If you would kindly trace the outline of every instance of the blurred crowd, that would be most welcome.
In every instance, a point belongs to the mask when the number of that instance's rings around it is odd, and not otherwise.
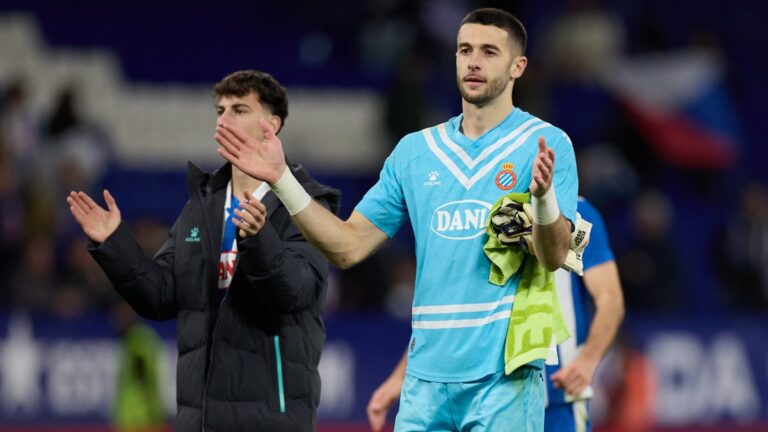
[[[63,318],[75,318],[90,311],[108,311],[119,303],[119,299],[103,273],[87,252],[87,240],[71,216],[64,199],[70,190],[84,190],[97,197],[104,176],[115,163],[112,152],[108,133],[82,115],[78,103],[77,85],[71,84],[61,88],[48,112],[35,112],[28,107],[28,83],[20,78],[4,84],[0,97],[0,304],[3,310],[21,310],[35,314],[53,314]],[[165,239],[167,227],[153,222],[149,214],[147,219],[134,221],[135,232],[149,254],[154,253]]]

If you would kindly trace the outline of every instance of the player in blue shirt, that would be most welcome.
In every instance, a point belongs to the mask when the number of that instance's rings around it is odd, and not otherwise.
[[[545,387],[541,359],[504,375],[504,343],[520,275],[511,278],[503,287],[489,283],[490,263],[483,252],[485,224],[494,201],[507,192],[531,192],[533,213],[533,241],[539,262],[551,272],[563,265],[575,216],[578,181],[572,145],[563,131],[515,107],[512,98],[514,83],[523,73],[528,62],[524,54],[526,39],[524,27],[512,14],[496,9],[478,9],[465,16],[457,36],[456,77],[462,100],[462,114],[446,122],[405,136],[386,160],[378,183],[370,190],[345,222],[312,201],[286,170],[281,143],[264,122],[265,140],[257,141],[229,125],[221,125],[215,133],[221,155],[248,174],[267,182],[288,209],[306,237],[339,268],[347,268],[370,256],[409,219],[416,238],[417,275],[413,310],[413,331],[408,350],[408,369],[396,425],[397,431],[454,430],[543,430]]]
[[[592,429],[588,416],[587,400],[593,395],[590,385],[596,368],[614,337],[624,314],[623,297],[616,266],[603,219],[599,213],[588,201],[580,198],[578,202],[578,211],[584,219],[592,223],[591,238],[583,255],[584,277],[559,269],[555,274],[560,303],[569,331],[574,336],[558,346],[559,365],[546,366],[548,398],[544,425],[547,432],[587,432]],[[377,432],[384,426],[387,410],[400,396],[406,372],[407,356],[405,354],[395,369],[385,382],[374,392],[368,405],[367,412],[371,428]]]
[[[584,277],[561,270],[556,271],[556,281],[561,308],[572,337],[558,346],[559,365],[546,367],[548,392],[545,426],[547,432],[590,431],[591,427],[588,416],[588,401],[592,395],[591,382],[597,367],[615,336],[624,314],[624,302],[617,268],[602,215],[587,201],[580,197],[578,204],[578,211],[584,219],[593,224],[589,243],[583,254]]]

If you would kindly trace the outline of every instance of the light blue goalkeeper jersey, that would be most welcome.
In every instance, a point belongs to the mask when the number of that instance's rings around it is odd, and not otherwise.
[[[514,109],[503,122],[474,141],[463,135],[460,130],[462,115],[445,123],[405,136],[386,160],[378,181],[355,208],[359,212],[391,238],[409,217],[415,234],[417,269],[412,317],[412,335],[408,348],[408,373],[423,380],[442,382],[462,382],[471,381],[503,370],[503,351],[511,308],[520,277],[514,277],[504,287],[488,283],[490,263],[482,251],[487,238],[484,229],[491,205],[506,192],[528,192],[539,137],[543,136],[556,153],[554,185],[561,212],[570,220],[575,220],[578,183],[573,149],[569,139],[563,131],[519,109]]]

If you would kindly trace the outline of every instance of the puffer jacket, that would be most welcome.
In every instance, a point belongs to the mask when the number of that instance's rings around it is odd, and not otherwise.
[[[205,173],[190,163],[188,181],[190,198],[171,230],[167,241],[153,258],[146,257],[124,223],[103,243],[89,246],[91,253],[112,281],[117,291],[144,317],[155,320],[177,319],[178,362],[177,367],[177,413],[174,424],[175,431],[315,431],[320,391],[318,365],[325,335],[321,315],[328,269],[328,261],[306,241],[277,197],[270,190],[262,200],[267,209],[268,220],[256,236],[238,240],[239,253],[234,275],[224,301],[219,300],[217,281],[227,183],[232,175],[229,163],[212,174]],[[313,180],[299,165],[289,165],[296,177],[317,202],[334,212],[338,210],[339,192]]]

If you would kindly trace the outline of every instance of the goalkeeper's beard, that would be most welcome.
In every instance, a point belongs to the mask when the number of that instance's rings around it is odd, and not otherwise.
[[[457,74],[456,81],[462,98],[469,103],[479,106],[483,106],[491,102],[503,93],[510,81],[508,77],[503,75],[486,82],[486,90],[480,94],[471,95],[465,90],[463,79]]]

